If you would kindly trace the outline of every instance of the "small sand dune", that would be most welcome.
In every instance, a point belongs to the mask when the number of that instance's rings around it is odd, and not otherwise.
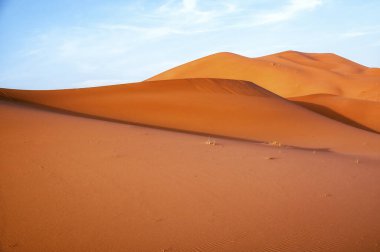
[[[334,54],[326,53],[305,53],[293,51],[288,51],[257,58],[250,58],[231,53],[217,53],[185,64],[174,68],[153,77],[147,80],[159,80],[185,78],[214,78],[233,79],[250,81],[283,97],[302,96],[321,93],[328,94],[339,95],[350,98],[376,101],[380,101],[380,73],[378,69],[371,69]]]
[[[378,155],[380,151],[380,135],[357,129],[327,118],[288,101],[256,85],[246,81],[211,79],[190,79],[186,80],[177,80],[157,81],[92,88],[45,91],[33,91],[1,89],[1,94],[9,99],[19,100],[86,115],[126,122],[191,132],[223,136],[256,141],[270,142],[274,141],[286,145],[309,148],[323,149],[349,153]]]
[[[380,133],[380,102],[376,102],[361,100],[346,98],[339,96],[320,94],[318,95],[313,95],[298,97],[293,97],[289,99],[298,103],[297,104],[301,105],[316,112],[342,122],[362,129]]]

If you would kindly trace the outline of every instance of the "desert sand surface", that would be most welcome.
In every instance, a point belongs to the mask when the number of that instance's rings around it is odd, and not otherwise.
[[[216,145],[205,144],[207,136],[156,129],[82,117],[8,100],[0,100],[0,163],[0,251],[158,251],[306,251],[380,251],[380,209],[379,156],[361,156],[332,152],[268,146],[264,144],[215,137]],[[272,101],[312,120],[319,126],[321,116],[257,90],[251,98],[268,99],[269,109]],[[78,107],[77,97],[68,90],[62,97],[58,91],[53,103],[42,92],[30,96],[53,105],[65,105],[69,110],[69,99]],[[98,89],[92,89],[83,108],[94,110]],[[344,125],[324,119],[324,123],[345,131]],[[352,138],[364,137],[359,129],[352,128]],[[100,99],[98,105],[108,106]],[[111,89],[125,88],[117,85]],[[24,100],[30,92],[24,92]],[[119,106],[119,113],[125,109]]]
[[[320,149],[346,153],[378,156],[380,152],[380,135],[367,131],[359,129],[321,115],[280,97],[252,83],[245,81],[213,79],[184,79],[178,80],[155,81],[91,88],[43,91],[0,89],[0,94],[4,99],[23,101],[90,116],[144,125],[153,126],[190,132],[214,135],[263,142],[313,149]]]
[[[250,58],[231,53],[218,53],[201,58],[166,71],[147,80],[158,80],[188,78],[212,78],[233,79],[250,81],[283,97],[287,97],[302,96],[314,94],[331,94],[351,98],[375,101],[380,101],[380,70],[377,68],[369,68],[356,63],[335,54],[329,53],[308,53],[293,51],[286,51],[281,53],[255,58]]]

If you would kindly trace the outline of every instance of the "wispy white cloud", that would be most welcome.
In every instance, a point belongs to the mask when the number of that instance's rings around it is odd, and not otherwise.
[[[152,12],[151,16],[160,23],[159,28],[163,30],[175,31],[171,34],[183,34],[205,32],[220,30],[223,23],[223,18],[224,18],[235,13],[237,8],[234,4],[228,4],[223,1],[215,2],[210,6],[205,6],[196,0],[187,0],[177,1],[169,0]]]
[[[146,38],[161,38],[172,35],[186,35],[200,33],[213,32],[228,29],[250,27],[254,27],[273,24],[286,21],[294,18],[299,14],[306,11],[311,11],[323,4],[323,0],[291,0],[279,9],[257,12],[253,9],[239,5],[239,0],[232,3],[221,1],[215,3],[211,6],[204,6],[196,0],[184,0],[180,1],[172,0],[168,0],[146,15],[155,22],[143,22],[143,24],[135,25],[124,23],[105,23],[97,25],[100,29],[111,30],[115,30],[138,33],[142,35]],[[234,20],[233,25],[229,20]]]
[[[359,37],[364,36],[372,33],[370,32],[357,31],[353,31],[351,32],[347,32],[342,34],[342,37],[349,38]]]
[[[110,31],[129,32],[138,34],[148,39],[158,39],[174,35],[193,35],[199,33],[203,33],[222,30],[224,26],[223,22],[223,18],[236,12],[237,8],[235,4],[220,2],[216,2],[211,7],[205,8],[196,0],[183,0],[181,1],[169,0],[142,16],[139,24],[132,24],[127,22],[111,23],[103,23],[96,25],[100,29]]]
[[[77,26],[69,27],[62,31],[53,30],[38,35],[33,43],[34,47],[28,49],[25,55],[30,56],[37,54],[49,54],[53,52],[58,60],[72,61],[80,71],[88,73],[99,69],[94,67],[90,65],[100,65],[92,59],[99,58],[110,58],[110,55],[122,55],[144,42],[175,36],[191,36],[201,33],[216,32],[228,29],[266,25],[284,21],[294,18],[299,12],[312,10],[322,4],[322,0],[291,0],[281,8],[276,10],[267,10],[263,12],[256,12],[244,1],[215,1],[207,2],[195,0],[168,0],[152,9],[145,10],[139,16],[138,23],[131,19],[121,19],[116,22],[109,22],[95,23],[86,27]]]
[[[176,19],[177,23],[178,21],[182,24],[203,24],[212,21],[216,18],[220,17],[224,15],[232,12],[236,9],[234,4],[226,4],[222,2],[213,5],[212,8],[204,9],[201,8],[197,0],[189,0],[175,1],[169,0],[155,10],[154,15],[158,17],[164,18],[168,20],[172,19]]]
[[[311,11],[323,4],[322,0],[291,0],[286,5],[281,8],[277,10],[265,12],[260,14],[256,17],[256,22],[253,24],[258,25],[271,24],[275,23],[282,22],[295,18],[299,14],[306,11]]]
[[[198,33],[210,31],[209,29],[196,28],[190,29],[180,29],[180,27],[173,27],[168,25],[156,26],[146,26],[148,27],[130,25],[126,24],[99,24],[98,27],[100,29],[109,31],[126,32],[135,33],[140,35],[147,39],[153,39],[162,38],[171,35],[185,35]]]
[[[359,29],[349,31],[341,34],[341,37],[346,38],[354,38],[359,37],[376,34],[380,34],[380,26],[376,25],[376,26],[367,27],[363,27]]]
[[[183,3],[183,7],[184,11],[192,11],[196,10],[197,4],[198,1],[196,0],[183,0],[182,3]]]

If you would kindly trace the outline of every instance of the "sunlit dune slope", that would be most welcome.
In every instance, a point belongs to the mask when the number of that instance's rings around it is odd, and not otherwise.
[[[305,53],[293,51],[287,51],[254,59],[231,53],[218,53],[187,63],[164,72],[153,77],[147,80],[157,80],[187,78],[216,78],[245,80],[253,82],[262,87],[284,97],[301,96],[321,93],[339,95],[346,97],[376,101],[380,101],[380,73],[378,69],[373,69],[366,67],[334,54],[326,53]]]
[[[261,141],[277,141],[283,144],[304,147],[329,149],[346,152],[378,155],[380,151],[380,135],[360,130],[329,119],[292,103],[249,82],[243,81],[212,79],[190,79],[147,82],[91,88],[45,91],[32,91],[0,89],[2,96],[8,99],[24,101],[83,114],[127,122],[192,132]]]
[[[322,114],[331,118],[356,127],[377,132],[380,132],[380,103],[376,102],[354,99],[331,95],[320,94],[318,95],[313,95],[289,98],[301,105],[318,113]]]

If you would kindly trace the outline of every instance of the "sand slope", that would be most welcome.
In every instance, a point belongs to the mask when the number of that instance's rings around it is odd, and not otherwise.
[[[233,79],[250,81],[283,97],[302,96],[313,94],[330,94],[339,95],[350,98],[380,101],[380,74],[379,69],[371,69],[353,62],[334,54],[324,53],[305,53],[293,51],[284,52],[257,58],[250,58],[230,53],[219,53],[196,60],[174,68],[150,78],[149,80],[157,80],[187,78],[214,78]]]
[[[0,250],[4,252],[16,251],[29,252],[54,251],[71,252],[94,251],[188,252],[193,251],[205,252],[250,251],[292,252],[297,251],[323,252],[328,251],[336,252],[379,251],[380,232],[379,161],[362,157],[357,165],[354,157],[326,152],[318,152],[272,147],[234,140],[216,139],[218,145],[212,146],[204,144],[208,137],[173,132],[66,115],[19,105],[0,100],[0,236]],[[94,90],[87,98],[96,100],[98,96]],[[60,102],[70,103],[62,95]],[[71,96],[73,104],[79,102]]]
[[[128,122],[199,133],[224,136],[264,142],[278,141],[283,144],[301,147],[323,149],[349,153],[379,155],[380,151],[380,135],[368,132],[351,127],[312,112],[300,106],[296,105],[249,82],[228,80],[210,79],[192,79],[188,80],[176,80],[148,82],[92,88],[45,91],[30,91],[1,89],[1,94],[8,99],[14,99],[24,101],[88,115]]]
[[[356,127],[377,132],[380,133],[380,102],[376,102],[361,100],[346,98],[339,96],[318,94],[320,95],[313,95],[298,97],[293,97],[289,99],[301,105],[314,111],[327,116],[331,118]]]

